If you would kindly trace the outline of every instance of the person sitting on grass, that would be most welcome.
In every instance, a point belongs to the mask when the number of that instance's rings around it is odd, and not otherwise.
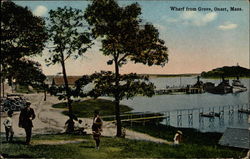
[[[5,126],[6,136],[6,141],[12,142],[14,133],[12,123],[12,119],[13,111],[8,111],[8,117],[4,120],[3,125]],[[10,139],[9,137],[10,135]]]
[[[179,145],[182,140],[182,132],[178,130],[175,135],[174,138],[174,145]]]
[[[74,124],[75,124],[72,117],[68,117],[70,118],[65,122],[66,132],[67,133],[73,133],[74,131]]]
[[[87,133],[83,130],[85,129],[83,124],[82,119],[81,121],[79,118],[78,123],[76,123],[75,131],[81,135],[85,135]]]

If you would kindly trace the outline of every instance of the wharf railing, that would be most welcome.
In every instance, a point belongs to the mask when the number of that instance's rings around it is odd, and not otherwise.
[[[179,109],[167,111],[157,112],[137,112],[121,114],[121,121],[124,122],[130,123],[131,127],[135,123],[143,123],[144,125],[149,122],[153,122],[157,124],[162,123],[166,125],[180,127],[187,127],[191,128],[195,127],[194,124],[198,125],[200,128],[204,128],[205,124],[212,128],[214,127],[216,121],[218,121],[219,128],[225,126],[226,118],[229,126],[235,123],[233,122],[243,123],[247,115],[250,119],[249,113],[250,115],[250,106],[249,102],[244,104],[232,105],[217,106],[209,107],[204,107],[188,109]],[[109,116],[103,116],[102,118],[107,121],[115,123],[116,122],[115,115],[111,115]],[[206,123],[205,120],[209,120]]]

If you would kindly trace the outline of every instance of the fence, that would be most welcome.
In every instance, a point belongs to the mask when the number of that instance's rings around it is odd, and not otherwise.
[[[121,121],[124,122],[130,123],[130,126],[133,126],[133,123],[141,123],[144,125],[150,122],[159,123],[172,126],[179,127],[194,128],[207,131],[223,131],[226,127],[235,126],[247,126],[247,122],[250,112],[250,107],[249,103],[245,103],[247,104],[221,106],[207,107],[188,109],[181,109],[169,111],[161,112],[138,112],[122,114],[121,117]],[[115,116],[104,116],[103,119],[112,122],[116,122]]]

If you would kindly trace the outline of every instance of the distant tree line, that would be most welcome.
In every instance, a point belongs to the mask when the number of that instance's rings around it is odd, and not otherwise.
[[[217,68],[207,72],[203,72],[201,73],[201,77],[205,78],[214,77],[219,78],[223,76],[224,77],[250,77],[250,69],[245,68],[240,66],[223,66],[225,67]]]

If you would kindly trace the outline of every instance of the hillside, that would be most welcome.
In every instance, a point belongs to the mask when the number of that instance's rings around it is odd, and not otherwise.
[[[228,77],[237,77],[235,76],[244,77],[250,77],[250,69],[245,68],[240,66],[223,66],[225,67],[217,68],[207,72],[203,72],[201,73],[201,77],[205,78],[212,77],[223,77],[221,76]]]

